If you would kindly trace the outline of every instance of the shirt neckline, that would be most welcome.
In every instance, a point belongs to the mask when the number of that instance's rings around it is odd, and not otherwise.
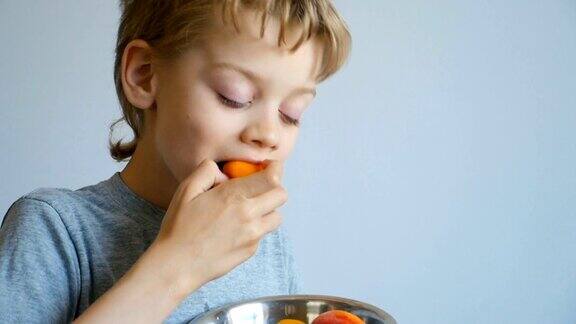
[[[109,180],[110,188],[112,192],[112,198],[127,211],[134,213],[133,206],[150,215],[157,221],[161,222],[166,212],[166,210],[152,203],[136,194],[123,180],[120,175],[120,172],[116,172]]]

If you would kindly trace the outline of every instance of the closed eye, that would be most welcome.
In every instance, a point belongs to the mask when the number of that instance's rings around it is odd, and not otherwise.
[[[218,94],[219,99],[226,105],[235,108],[243,108],[248,104],[252,102],[249,102],[245,104],[237,102],[226,97],[220,94]]]
[[[225,105],[235,109],[239,109],[244,108],[253,102],[251,100],[247,103],[240,103],[230,99],[218,93],[219,100]],[[291,125],[298,126],[300,125],[300,121],[296,119],[294,119],[281,112],[280,111],[281,117],[286,123]]]

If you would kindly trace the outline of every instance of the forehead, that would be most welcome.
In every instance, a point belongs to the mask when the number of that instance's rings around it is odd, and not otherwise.
[[[206,58],[211,64],[228,63],[243,67],[261,76],[264,82],[271,82],[279,77],[289,83],[312,86],[316,84],[316,76],[318,75],[321,61],[322,49],[319,42],[313,38],[305,42],[294,52],[288,51],[298,40],[301,30],[289,30],[286,34],[286,45],[278,47],[278,37],[280,30],[280,25],[276,18],[268,17],[265,28],[265,33],[260,39],[261,14],[253,10],[241,10],[236,18],[241,32],[237,33],[229,16],[225,24],[222,20],[221,10],[216,10],[212,31],[203,46]]]

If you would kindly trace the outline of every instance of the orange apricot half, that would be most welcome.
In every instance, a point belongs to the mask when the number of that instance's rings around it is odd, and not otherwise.
[[[263,164],[256,164],[248,162],[242,161],[229,161],[224,164],[222,172],[230,178],[235,178],[247,176],[254,173],[259,171],[265,168]]]

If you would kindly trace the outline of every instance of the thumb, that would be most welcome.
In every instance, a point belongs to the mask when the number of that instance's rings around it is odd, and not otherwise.
[[[208,159],[204,159],[190,175],[181,182],[177,190],[183,201],[191,201],[199,195],[207,191],[228,179],[228,177],[220,171],[215,161]]]

